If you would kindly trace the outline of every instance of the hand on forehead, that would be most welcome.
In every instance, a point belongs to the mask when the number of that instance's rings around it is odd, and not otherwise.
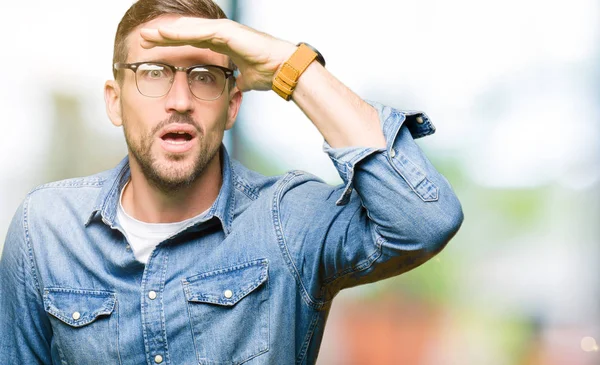
[[[140,47],[146,50],[153,50],[159,48],[168,48],[173,49],[182,46],[191,46],[200,50],[205,50],[228,56],[240,71],[235,82],[241,91],[253,90],[271,90],[273,75],[284,61],[289,58],[296,49],[295,45],[228,19],[208,19],[204,18],[175,16],[169,15],[141,25],[139,29]]]
[[[186,17],[175,15],[166,15],[153,20],[140,26],[141,46],[147,49],[159,46],[181,46],[188,45],[200,48],[209,48],[215,51],[224,50],[222,47],[226,44],[224,28],[234,22],[224,19],[209,19],[193,17]],[[220,46],[220,49],[213,49]]]
[[[188,18],[177,15],[164,15],[141,25],[131,34],[129,58],[130,62],[141,61],[159,61],[176,64],[178,66],[189,66],[195,64],[213,64],[226,67],[229,66],[229,60],[226,55],[212,50],[207,47],[203,47],[197,42],[174,41],[169,38],[163,37],[160,33],[179,32],[180,26],[190,27],[190,22],[197,19],[206,20],[199,18]]]

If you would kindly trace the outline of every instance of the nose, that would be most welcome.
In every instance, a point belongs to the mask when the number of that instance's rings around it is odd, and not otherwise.
[[[167,93],[166,106],[167,112],[187,113],[193,111],[194,101],[194,97],[192,94],[188,84],[187,75],[185,72],[176,72],[171,88],[168,94]]]

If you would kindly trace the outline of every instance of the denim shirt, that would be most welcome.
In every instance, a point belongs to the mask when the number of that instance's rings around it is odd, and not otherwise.
[[[334,149],[324,144],[344,183],[334,188],[306,172],[292,171],[278,177],[265,177],[230,159],[225,149],[221,148],[223,183],[217,198],[208,213],[157,246],[145,266],[135,259],[116,217],[119,193],[131,175],[126,158],[116,168],[92,176],[45,184],[29,193],[11,222],[0,263],[0,351],[3,363],[12,364],[216,364],[315,364],[333,298],[342,289],[387,278],[411,270],[437,254],[458,230],[463,218],[461,207],[447,180],[433,168],[413,139],[435,132],[426,114],[403,112],[372,102],[377,109],[388,147]]]

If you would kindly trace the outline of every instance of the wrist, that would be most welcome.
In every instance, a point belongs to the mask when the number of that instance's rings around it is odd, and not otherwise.
[[[325,61],[321,54],[316,49],[309,45],[301,42],[295,47],[295,51],[281,64],[273,75],[272,84],[272,89],[286,101],[290,100],[301,76],[315,60],[322,65],[325,66]]]

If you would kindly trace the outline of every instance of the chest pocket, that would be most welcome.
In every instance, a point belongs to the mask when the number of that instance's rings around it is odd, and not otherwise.
[[[113,363],[118,361],[118,343],[117,304],[116,295],[112,292],[107,291],[63,288],[46,288],[43,297],[45,310],[50,316],[54,334],[52,346],[57,346],[63,364],[74,364],[95,363],[101,358]]]
[[[186,278],[182,282],[186,297],[198,364],[223,365],[241,364],[268,351],[269,347],[269,304],[268,281],[268,263],[266,259],[260,259],[221,269],[203,273]]]

